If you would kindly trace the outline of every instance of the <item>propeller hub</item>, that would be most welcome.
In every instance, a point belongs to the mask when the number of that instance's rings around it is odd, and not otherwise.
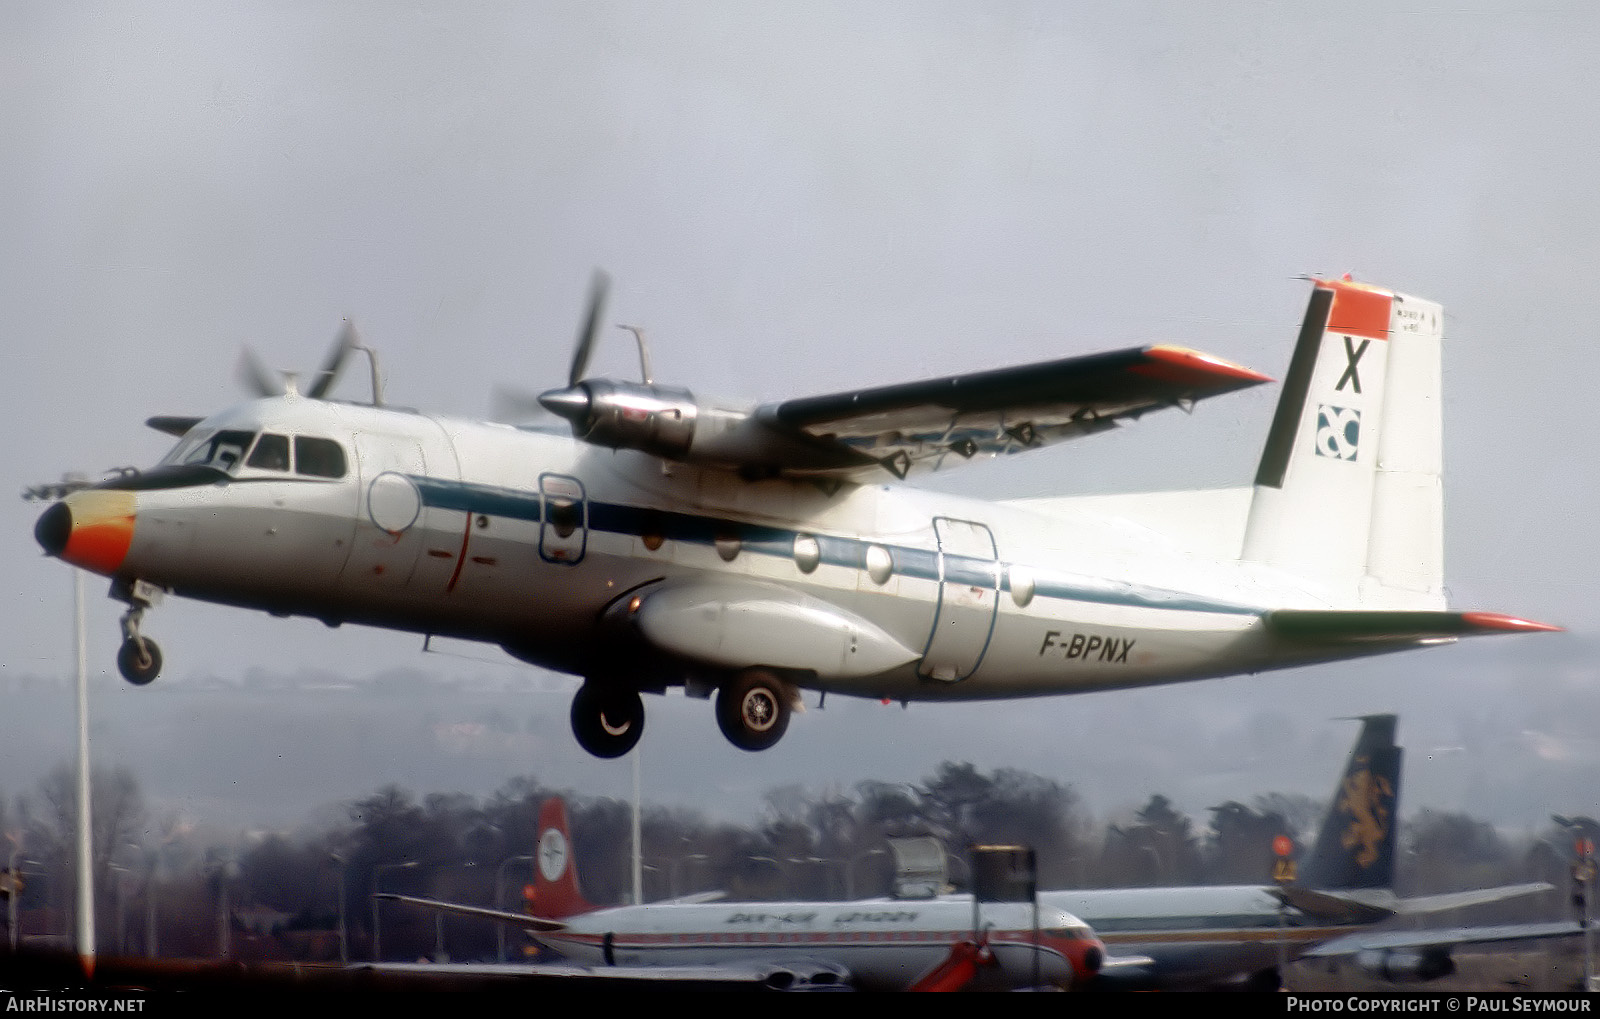
[[[538,397],[538,401],[544,408],[575,425],[581,425],[589,415],[591,407],[591,398],[587,390],[580,386],[575,385],[566,388],[547,391]]]

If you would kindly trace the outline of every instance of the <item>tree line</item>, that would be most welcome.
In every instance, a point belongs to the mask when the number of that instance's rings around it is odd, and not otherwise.
[[[566,796],[583,892],[599,906],[632,900],[632,805],[615,799],[576,796],[521,776],[484,799],[458,793],[415,794],[391,785],[345,805],[342,820],[313,830],[218,837],[147,809],[134,776],[115,769],[96,775],[91,791],[98,946],[102,952],[135,955],[326,961],[370,959],[379,939],[385,959],[518,957],[525,941],[484,921],[440,916],[401,904],[372,902],[376,890],[520,910],[531,870],[540,806],[550,795]],[[1269,882],[1275,837],[1287,836],[1299,850],[1314,835],[1327,804],[1301,795],[1271,794],[1209,807],[1199,823],[1158,792],[1129,817],[1094,825],[1073,786],[1013,768],[984,771],[967,762],[946,762],[917,783],[864,781],[847,790],[784,786],[767,792],[760,817],[744,824],[710,819],[696,810],[646,804],[641,817],[642,894],[646,902],[718,891],[735,900],[846,899],[886,895],[892,891],[893,865],[887,839],[933,835],[948,848],[950,884],[965,889],[965,847],[978,844],[1023,844],[1036,849],[1041,889]],[[1425,810],[1402,822],[1397,892],[1415,894],[1545,879],[1559,890],[1502,908],[1500,919],[1558,915],[1564,898],[1573,818],[1521,843],[1464,814]],[[20,944],[66,944],[73,926],[75,780],[64,766],[27,794],[0,801],[0,833],[24,883],[16,902]]]

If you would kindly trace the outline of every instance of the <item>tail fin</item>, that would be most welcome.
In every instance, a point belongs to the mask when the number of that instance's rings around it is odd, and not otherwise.
[[[1275,566],[1325,584],[1347,606],[1416,609],[1443,608],[1441,389],[1442,310],[1438,304],[1351,281],[1317,279],[1256,476],[1242,558]]]
[[[1307,865],[1300,869],[1299,884],[1302,888],[1343,890],[1392,887],[1402,758],[1403,750],[1394,743],[1398,717],[1392,714],[1364,716],[1363,727],[1349,758]]]
[[[564,799],[553,797],[542,803],[539,820],[539,837],[536,849],[536,875],[534,897],[530,906],[535,915],[553,920],[592,911],[596,908],[584,898],[579,887],[576,863]]]

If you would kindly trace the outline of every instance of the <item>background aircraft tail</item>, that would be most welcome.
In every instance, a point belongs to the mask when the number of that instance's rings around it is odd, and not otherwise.
[[[575,854],[564,800],[553,797],[542,803],[539,820],[539,837],[535,852],[535,877],[534,898],[529,905],[535,915],[553,920],[592,911],[597,908],[585,899],[579,887]]]
[[[1308,861],[1299,870],[1298,885],[1303,888],[1321,890],[1386,889],[1392,888],[1403,749],[1395,745],[1397,715],[1364,716],[1362,730],[1353,748]]]
[[[1443,608],[1441,385],[1442,308],[1437,304],[1350,280],[1316,280],[1258,470],[1241,555],[1309,578],[1333,591],[1343,607],[1434,609]]]

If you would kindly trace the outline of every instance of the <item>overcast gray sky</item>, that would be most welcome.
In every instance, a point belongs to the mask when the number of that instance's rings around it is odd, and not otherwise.
[[[1319,7],[1025,3],[361,4],[11,4],[0,8],[0,271],[9,488],[159,457],[168,441],[140,424],[150,414],[208,413],[239,398],[233,363],[246,342],[278,367],[313,367],[347,314],[380,350],[392,401],[479,417],[499,382],[539,389],[562,381],[591,269],[614,274],[612,318],[649,329],[657,379],[706,392],[774,399],[1161,340],[1199,347],[1282,377],[1307,291],[1298,273],[1351,273],[1446,305],[1447,570],[1455,603],[1564,623],[1569,635],[1479,642],[1399,658],[1141,691],[982,706],[888,708],[840,701],[798,718],[779,748],[746,756],[722,743],[705,703],[654,699],[644,748],[649,796],[738,814],[772,785],[918,779],[944,758],[1025,767],[1072,783],[1104,814],[1163,790],[1189,811],[1274,788],[1324,795],[1353,728],[1331,717],[1397,709],[1412,756],[1407,799],[1533,826],[1553,811],[1600,814],[1592,435],[1593,296],[1600,243],[1600,17],[1586,5],[1434,4]],[[626,793],[628,768],[585,757],[565,729],[570,680],[419,651],[420,639],[169,601],[146,620],[169,663],[155,688],[128,689],[112,670],[118,607],[89,583],[97,755],[140,772],[151,800],[209,817],[283,822],[385,783],[485,792],[524,772],[593,793]],[[937,479],[948,490],[1004,497],[1246,483],[1277,391],[1265,387],[1069,446]],[[71,752],[70,574],[32,542],[36,505],[0,501],[6,621],[0,663],[0,793],[16,793]],[[626,343],[613,343],[596,366],[632,372]],[[307,669],[352,688],[305,690]]]

